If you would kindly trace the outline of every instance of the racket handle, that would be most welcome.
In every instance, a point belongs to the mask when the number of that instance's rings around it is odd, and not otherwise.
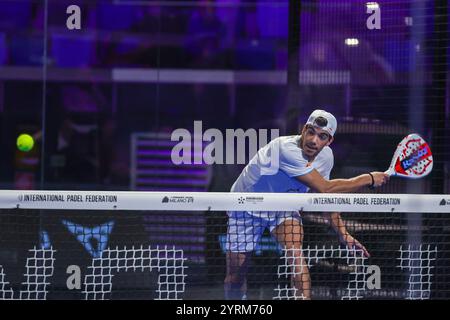
[[[394,172],[393,168],[389,168],[389,169],[384,172],[384,173],[389,175],[390,176],[395,176],[395,170]]]

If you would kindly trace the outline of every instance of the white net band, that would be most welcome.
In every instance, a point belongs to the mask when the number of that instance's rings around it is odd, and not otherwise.
[[[93,210],[148,210],[171,211],[278,211],[339,212],[393,212],[412,213],[416,212],[427,213],[450,213],[450,196],[442,195],[396,194],[319,194],[309,193],[305,194],[289,193],[231,193],[209,192],[119,192],[87,191],[28,191],[6,190],[0,192],[0,209],[36,209]]]

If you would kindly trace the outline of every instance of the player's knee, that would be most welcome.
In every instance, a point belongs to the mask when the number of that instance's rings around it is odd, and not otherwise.
[[[224,282],[224,284],[232,284],[241,283],[243,282],[245,278],[245,274],[239,273],[230,273],[226,275]]]

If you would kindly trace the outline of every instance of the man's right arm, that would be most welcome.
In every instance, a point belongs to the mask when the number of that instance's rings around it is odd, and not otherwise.
[[[322,193],[348,193],[355,192],[364,187],[368,187],[372,185],[372,177],[368,174],[364,174],[353,178],[347,179],[340,179],[326,180],[315,169],[307,174],[300,176],[295,177],[302,183],[306,185],[315,191]],[[373,187],[379,187],[385,184],[389,179],[389,175],[382,172],[371,172],[374,180]]]

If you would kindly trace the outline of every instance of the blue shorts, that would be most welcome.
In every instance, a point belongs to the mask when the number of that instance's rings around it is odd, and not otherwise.
[[[225,247],[227,251],[236,252],[252,252],[261,239],[262,234],[267,227],[271,233],[280,224],[287,220],[297,220],[301,225],[302,223],[301,217],[298,211],[278,212],[260,212],[238,211],[231,211],[227,213],[229,217],[227,235]]]

